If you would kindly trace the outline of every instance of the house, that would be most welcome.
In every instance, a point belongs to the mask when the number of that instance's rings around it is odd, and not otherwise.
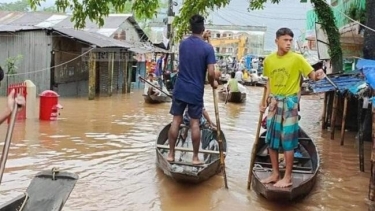
[[[211,41],[217,55],[224,55],[233,57],[237,57],[237,59],[241,60],[243,56],[248,54],[255,55],[260,55],[264,54],[264,38],[267,27],[263,26],[246,26],[224,25],[219,25],[207,24],[205,27],[211,31]],[[246,38],[241,40],[241,37]]]
[[[355,11],[357,17],[352,17],[356,19],[361,17],[365,15],[365,0],[332,0],[331,3],[336,23],[336,25],[339,29],[340,35],[340,41],[343,52],[343,56],[345,61],[344,66],[344,71],[351,71],[354,67],[354,57],[361,57],[362,53],[363,43],[363,28],[359,24],[352,21],[348,18],[354,13],[351,11]],[[306,29],[307,29],[305,37],[307,41],[307,47],[312,50],[318,51],[321,58],[329,58],[327,45],[321,42],[316,43],[316,39],[323,40],[327,39],[325,35],[320,28],[318,23],[316,25],[317,17],[313,9],[307,12]]]
[[[131,86],[138,88],[142,87],[136,76],[145,74],[145,64],[134,59],[137,54],[145,54],[160,50],[150,43],[147,36],[139,26],[131,15],[110,15],[105,18],[103,26],[99,28],[96,23],[87,20],[85,28],[81,30],[74,29],[74,25],[70,20],[71,16],[63,14],[55,14],[35,12],[6,12],[0,11],[0,49],[0,63],[7,69],[6,62],[7,58],[16,58],[21,55],[17,62],[17,73],[8,77],[8,83],[19,82],[30,78],[37,86],[37,94],[47,89],[52,89],[56,91],[62,96],[87,96],[89,92],[89,64],[87,60],[91,54],[95,54],[97,58],[95,68],[94,89],[91,94],[110,95],[114,92],[129,92]],[[6,93],[3,85],[0,89],[2,94]]]

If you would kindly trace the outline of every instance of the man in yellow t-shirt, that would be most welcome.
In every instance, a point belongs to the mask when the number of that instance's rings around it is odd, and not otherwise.
[[[231,78],[228,82],[227,86],[227,90],[229,90],[229,92],[239,92],[239,85],[238,85],[239,83],[237,79],[235,79],[235,72],[231,72]]]
[[[300,85],[301,75],[308,77],[313,80],[318,80],[326,76],[322,70],[313,71],[313,67],[307,62],[303,56],[289,51],[292,45],[294,33],[288,28],[280,28],[276,33],[276,44],[278,48],[277,52],[271,54],[264,59],[264,75],[268,77],[267,86],[267,106],[264,101],[260,103],[259,107],[261,112],[265,112],[266,107],[269,105],[267,120],[267,127],[266,142],[269,148],[269,154],[272,165],[272,172],[271,176],[260,181],[265,184],[270,183],[275,183],[274,186],[282,188],[292,186],[292,172],[294,156],[294,151],[298,145],[298,136],[299,132],[298,117],[298,94],[300,91]],[[286,163],[286,170],[283,178],[280,180],[279,175],[278,150],[283,149]]]

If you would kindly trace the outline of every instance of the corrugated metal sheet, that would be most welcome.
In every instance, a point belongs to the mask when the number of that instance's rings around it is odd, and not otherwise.
[[[0,32],[14,32],[18,31],[33,30],[41,30],[37,27],[31,26],[22,26],[6,25],[0,25]]]
[[[55,28],[74,28],[74,23],[71,22],[71,16],[63,14],[57,14],[41,12],[16,12],[0,11],[0,25],[12,25],[16,30],[14,31],[19,31],[23,30],[23,27],[29,26],[33,26],[37,28],[46,28],[50,27]],[[108,37],[112,36],[114,32],[116,32],[127,19],[133,26],[138,33],[140,37],[146,38],[143,40],[148,40],[147,36],[137,23],[134,18],[131,14],[111,14],[107,17],[104,17],[104,25],[99,28],[98,24],[88,19],[85,22],[86,25],[84,30],[86,30],[102,34]]]
[[[97,46],[102,48],[107,47],[113,47],[130,48],[134,47],[133,45],[125,41],[121,41],[111,38],[95,33],[85,31],[66,28],[56,28],[52,30],[54,31],[65,36],[72,37],[88,43],[93,44]]]
[[[46,35],[44,31],[28,31],[26,32],[19,32],[13,35],[7,34],[4,36],[0,36],[0,61],[2,61],[2,65],[5,65],[7,58],[21,55],[22,57],[17,64],[18,69],[16,70],[17,74],[8,77],[10,83],[15,83],[22,82],[27,79],[31,80],[36,84],[37,90],[37,94],[44,90],[49,89],[50,83],[50,68],[52,45],[52,41],[51,37]],[[3,96],[6,92],[5,87],[6,79],[4,79],[0,88],[0,91]],[[3,66],[4,70],[7,71],[7,67]]]
[[[343,93],[349,90],[355,90],[355,87],[360,87],[364,85],[362,84],[366,84],[366,83],[363,78],[362,78],[357,74],[352,74],[348,75],[330,76],[326,76],[338,87],[338,91],[342,93]],[[325,78],[324,79],[314,82],[310,81],[309,84],[314,93],[322,93],[336,90],[334,86]],[[352,93],[355,94],[357,93]]]

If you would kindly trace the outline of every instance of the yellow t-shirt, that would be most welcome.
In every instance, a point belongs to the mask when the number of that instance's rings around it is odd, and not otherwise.
[[[246,80],[248,80],[250,78],[248,73],[247,72],[246,70],[243,75],[243,79]]]
[[[232,78],[228,81],[228,85],[230,92],[239,92],[238,82],[237,79],[233,78]]]
[[[302,55],[297,54],[293,52],[289,52],[283,56],[278,56],[277,53],[273,53],[267,56],[264,61],[264,75],[269,78],[270,88],[270,93],[274,95],[290,96],[296,94],[300,91],[300,86],[301,74],[306,77],[313,71],[313,68]]]

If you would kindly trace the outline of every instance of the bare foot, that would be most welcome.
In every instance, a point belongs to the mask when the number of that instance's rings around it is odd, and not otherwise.
[[[282,178],[284,179],[278,181],[278,182],[274,184],[274,187],[286,188],[287,187],[292,186],[292,184],[291,179],[286,178]]]
[[[204,163],[200,161],[198,157],[193,157],[192,164],[195,165],[200,165],[204,164]]]
[[[265,179],[261,180],[261,183],[265,184],[274,183],[278,181],[279,179],[279,175],[275,173],[275,174],[273,173],[272,175]]]
[[[169,152],[167,159],[168,162],[174,162],[174,159],[175,155],[170,153]]]

